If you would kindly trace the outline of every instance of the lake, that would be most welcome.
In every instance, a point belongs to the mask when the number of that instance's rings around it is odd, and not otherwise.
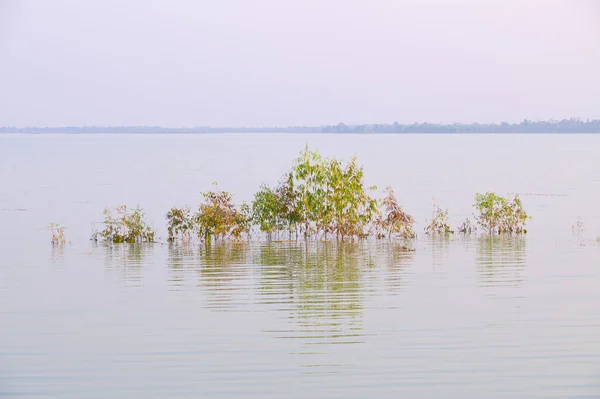
[[[0,144],[0,397],[39,398],[489,398],[600,398],[600,177],[600,135],[359,135],[345,134],[102,135],[98,134],[48,135],[2,134]],[[160,237],[166,236],[164,214],[173,206],[198,206],[201,191],[209,190],[214,180],[238,202],[249,201],[262,183],[275,184],[306,145],[330,157],[348,158],[356,153],[368,184],[393,187],[402,206],[416,218],[419,236],[408,253],[397,240],[376,240],[336,242],[250,242],[180,246],[157,244],[107,246],[89,241],[92,228],[102,222],[104,206],[141,204]],[[433,239],[421,234],[435,202],[448,210],[453,226],[472,214],[474,194],[490,190],[505,195],[518,192],[532,218],[527,237],[495,238],[454,236],[448,239]],[[64,247],[52,247],[48,223],[64,223],[68,242]],[[584,230],[574,235],[572,225],[582,222]]]

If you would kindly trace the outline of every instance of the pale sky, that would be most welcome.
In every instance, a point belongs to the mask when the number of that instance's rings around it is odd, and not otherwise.
[[[493,122],[575,117],[600,119],[600,0],[477,0],[465,1],[377,0],[0,0],[0,126],[54,126],[71,125],[254,126],[413,122]]]

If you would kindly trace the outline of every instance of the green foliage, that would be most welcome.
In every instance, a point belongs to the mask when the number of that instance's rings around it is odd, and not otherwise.
[[[484,194],[477,193],[474,206],[479,212],[477,219],[479,225],[490,234],[494,233],[503,234],[518,234],[527,233],[526,226],[526,221],[530,218],[523,208],[520,198],[517,195],[510,200],[499,196],[492,192],[488,192]]]
[[[54,245],[64,245],[66,241],[64,230],[65,232],[65,227],[55,223],[53,222],[49,224],[48,228],[51,232],[52,234],[52,238],[51,243]]]
[[[326,192],[322,224],[325,231],[335,233],[337,237],[343,239],[348,236],[364,236],[366,228],[378,212],[377,201],[370,196],[364,187],[363,180],[364,175],[363,168],[358,165],[354,156],[348,163],[344,164],[337,160],[331,160],[326,165]],[[371,191],[376,188],[372,186]]]
[[[96,234],[108,242],[118,243],[153,242],[155,235],[153,230],[146,220],[144,212],[139,206],[132,210],[128,210],[125,204],[113,209],[105,208],[104,213],[105,218],[104,223],[104,229]],[[98,237],[95,233],[93,238]]]
[[[234,227],[231,232],[231,236],[236,240],[240,240],[245,235],[249,235],[252,224],[252,211],[249,205],[242,203],[234,218]]]
[[[296,230],[300,221],[300,211],[299,192],[295,189],[292,173],[285,175],[277,187],[273,189],[265,185],[261,186],[260,190],[256,193],[251,206],[251,221],[259,227],[260,231],[267,234],[267,237],[271,238],[273,233],[277,234],[282,231],[287,231],[291,232]]]
[[[318,152],[310,152],[307,147],[296,161],[290,174],[296,194],[296,201],[294,209],[299,218],[299,226],[301,231],[306,237],[314,233],[318,235],[319,231],[324,228],[328,221],[327,209],[325,201],[326,197],[327,189],[326,185],[327,165]]]
[[[290,172],[285,175],[276,190],[263,185],[255,196],[252,206],[253,221],[258,224],[260,230],[268,235],[284,230],[299,232],[306,237],[333,234],[340,239],[363,236],[369,224],[377,213],[377,201],[370,196],[364,186],[363,179],[365,173],[354,157],[347,164],[336,159],[325,159],[317,152],[309,151],[307,147],[295,162]]]
[[[267,237],[271,238],[273,233],[279,233],[282,231],[297,232],[301,220],[301,214],[307,201],[301,200],[300,193],[296,187],[293,173],[289,172],[282,178],[277,187],[273,189],[265,185],[261,186],[260,190],[256,193],[251,206],[251,222],[257,224],[261,232],[266,233]],[[311,220],[307,218],[305,222]]]
[[[282,229],[287,229],[290,233],[293,231],[297,233],[299,224],[301,219],[301,210],[299,204],[299,193],[295,186],[293,175],[291,172],[287,172],[282,179],[276,189],[276,194],[281,207],[280,212],[280,216],[282,223]]]
[[[194,221],[192,217],[190,208],[186,206],[182,208],[172,208],[166,215],[167,222],[168,240],[170,242],[174,242],[178,239],[180,239],[185,243],[189,242],[194,226]]]
[[[411,239],[417,237],[413,230],[414,218],[403,210],[397,200],[391,187],[386,187],[387,194],[382,201],[383,211],[383,215],[381,215],[375,220],[375,224],[377,231],[378,238],[391,237],[396,234],[405,239]]]
[[[202,194],[206,203],[200,204],[198,212],[195,214],[194,219],[197,230],[199,236],[207,240],[213,238],[223,240],[228,237],[236,239],[240,239],[244,233],[248,233],[250,225],[250,211],[249,207],[245,205],[238,211],[233,204],[231,194],[227,192],[218,190],[203,192]]]
[[[255,195],[251,210],[252,212],[252,221],[257,224],[261,231],[265,233],[270,237],[272,233],[277,232],[283,229],[285,225],[285,208],[280,190],[274,190],[264,185],[263,185]]]
[[[433,208],[432,219],[429,224],[425,228],[426,234],[432,235],[444,235],[453,234],[454,232],[450,226],[449,222],[448,213],[447,209],[444,210],[434,203]]]
[[[372,234],[379,238],[399,237],[406,240],[415,238],[414,218],[401,207],[392,189],[388,186],[384,198],[378,201],[371,194],[375,187],[365,187],[363,168],[354,156],[348,162],[324,158],[316,151],[310,151],[307,146],[295,161],[291,169],[275,187],[261,185],[250,206],[246,204],[236,207],[230,193],[217,189],[202,193],[203,201],[194,215],[189,207],[173,208],[166,214],[168,238],[169,242],[181,241],[187,244],[192,238],[192,232],[209,243],[213,239],[223,241],[227,239],[239,240],[250,233],[255,226],[270,239],[273,234],[288,232],[290,236],[326,239],[329,234],[339,239],[367,237]],[[474,207],[479,211],[476,223],[490,234],[526,234],[525,224],[529,218],[518,196],[510,199],[489,192],[476,195]],[[138,207],[131,211],[123,205],[113,210],[105,209],[104,230],[94,233],[93,239],[100,237],[109,242],[131,242],[154,241],[154,232],[145,220],[144,212]],[[450,226],[447,209],[443,209],[434,204],[431,220],[424,230],[429,235],[446,235],[454,233]],[[462,233],[469,234],[477,229],[468,217],[457,230]],[[52,224],[53,242],[64,242],[64,229]]]

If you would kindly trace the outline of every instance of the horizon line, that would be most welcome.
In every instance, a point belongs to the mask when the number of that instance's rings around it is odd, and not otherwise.
[[[265,129],[269,130],[274,129],[316,129],[320,128],[345,127],[351,128],[362,127],[374,127],[397,126],[405,127],[424,126],[424,125],[441,127],[478,126],[515,126],[527,124],[557,124],[568,122],[582,124],[593,124],[600,123],[600,119],[585,118],[573,118],[531,120],[526,118],[519,122],[452,122],[448,123],[442,122],[421,122],[401,123],[397,122],[373,123],[357,123],[347,124],[343,122],[339,122],[336,124],[307,124],[269,125],[217,126],[211,125],[179,126],[152,125],[134,124],[123,125],[103,124],[65,125],[48,125],[44,126],[36,125],[8,125],[0,126],[0,131],[5,130],[16,130],[33,129],[37,130],[58,129],[97,129],[101,128],[116,129],[122,128],[129,129],[136,128],[153,129],[176,130],[207,129],[211,130],[228,129],[232,129],[239,130],[243,129],[256,130]]]

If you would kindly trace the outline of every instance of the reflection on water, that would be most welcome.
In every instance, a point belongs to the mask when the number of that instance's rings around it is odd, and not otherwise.
[[[365,256],[363,243],[314,242],[298,244],[276,243],[262,247],[258,259],[262,262],[259,302],[270,304],[275,311],[279,308],[278,298],[288,298],[292,301],[294,310],[289,318],[294,328],[288,331],[273,331],[274,336],[281,338],[300,338],[311,343],[352,343],[361,342],[359,333],[362,323],[363,295],[361,288],[361,274],[371,266]]]
[[[296,338],[307,344],[347,344],[364,342],[362,332],[364,297],[383,287],[389,292],[398,292],[405,284],[404,275],[413,255],[405,246],[392,241],[375,241],[341,242],[303,242],[290,241],[255,243],[241,242],[215,243],[211,245],[189,246],[168,246],[169,284],[173,290],[185,290],[193,279],[198,279],[200,289],[206,294],[204,306],[214,311],[239,311],[247,308],[251,303],[268,308],[270,312],[280,313],[289,323],[289,328],[281,330],[266,329],[272,337],[283,339]]]
[[[198,262],[197,273],[204,291],[208,294],[207,302],[205,306],[214,310],[236,310],[249,302],[251,293],[247,290],[250,285],[249,278],[250,271],[247,265],[247,260],[250,256],[250,244],[246,242],[232,242],[228,243],[215,243],[211,245],[201,245],[197,258]]]
[[[66,243],[61,243],[55,244],[54,242],[51,246],[51,258],[53,265],[60,263],[64,260],[65,247]]]
[[[169,269],[169,285],[172,290],[176,291],[184,289],[189,276],[198,263],[197,260],[199,255],[197,247],[187,244],[183,244],[179,245],[168,245],[168,257],[167,262]]]
[[[365,248],[365,253],[372,259],[374,264],[384,266],[383,283],[387,289],[387,293],[398,293],[407,283],[407,276],[409,272],[409,267],[413,261],[414,252],[398,242],[392,241],[382,240],[377,242],[370,248]]]
[[[597,273],[580,251],[576,270],[552,261],[538,270],[545,278],[536,279],[533,257],[528,251],[529,238],[490,237],[425,239],[415,244],[416,251],[408,251],[401,243],[387,240],[344,242],[232,242],[209,245],[153,245],[137,244],[97,245],[89,254],[69,246],[53,248],[51,255],[61,267],[38,269],[35,275],[20,267],[5,270],[13,285],[0,285],[0,304],[9,333],[4,332],[6,350],[1,353],[11,375],[12,392],[32,392],[49,397],[62,397],[64,381],[75,376],[93,385],[95,375],[115,380],[114,387],[136,389],[140,396],[181,397],[389,397],[390,385],[408,391],[407,397],[440,398],[439,392],[448,392],[451,397],[503,397],[505,387],[547,398],[555,392],[582,393],[597,392],[595,365],[599,363],[597,309]],[[44,288],[49,282],[70,296],[57,295]],[[106,398],[109,389],[99,382],[96,387]],[[101,279],[106,272],[119,281]],[[485,396],[489,390],[503,394]],[[18,282],[19,290],[7,291]],[[45,301],[37,301],[41,291]]]
[[[478,238],[476,265],[477,263],[477,281],[479,285],[492,287],[501,286],[516,287],[523,281],[523,271],[525,267],[527,258],[526,237],[513,237],[497,236],[493,236]]]
[[[438,277],[445,278],[448,269],[444,266],[448,264],[450,244],[459,241],[470,241],[469,238],[462,235],[455,236],[426,236],[424,240],[425,244],[425,250],[431,254],[431,258],[433,269]]]
[[[211,309],[221,311],[234,310],[245,302],[238,295],[246,296],[249,285],[249,272],[247,262],[251,255],[251,245],[247,242],[221,242],[212,244],[192,245],[169,245],[168,250],[169,284],[172,290],[179,291],[188,289],[188,285],[193,282],[191,289],[197,289],[198,282],[208,297],[205,306]]]
[[[128,286],[136,286],[140,287],[142,284],[142,278],[143,266],[146,261],[153,258],[155,249],[154,245],[150,243],[145,243],[101,244],[94,243],[94,249],[101,250],[106,270],[118,273]]]

